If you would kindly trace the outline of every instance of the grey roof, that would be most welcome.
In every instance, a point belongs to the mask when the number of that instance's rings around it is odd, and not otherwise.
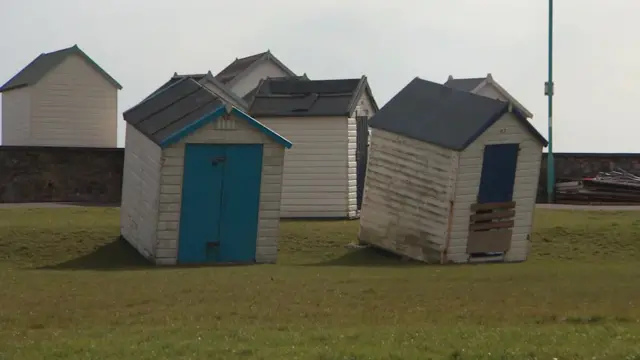
[[[259,84],[253,89],[245,95],[243,96],[243,100],[247,102],[249,104],[251,104],[260,87],[261,83],[259,81]],[[268,77],[262,80],[265,80],[270,79],[277,80],[293,79],[298,80],[310,80],[306,74],[305,72],[304,74],[300,76],[286,77]]]
[[[249,109],[251,116],[347,116],[354,111],[361,94],[366,93],[377,111],[377,106],[371,92],[366,76],[356,79],[313,80],[297,79],[270,79],[262,80],[255,91],[255,95]]]
[[[168,88],[177,82],[186,77],[190,78],[199,83],[200,83],[204,80],[208,81],[215,85],[229,97],[235,100],[242,109],[240,109],[244,111],[248,111],[248,102],[238,96],[226,86],[215,78],[210,71],[208,73],[200,74],[184,74],[180,75],[176,73],[166,82],[157,89],[144,100],[152,97]]]
[[[546,146],[547,142],[541,134],[528,122],[523,114],[509,103],[455,89],[416,77],[396,95],[370,119],[369,124],[372,128],[377,128],[458,151],[463,150],[476,139],[505,113],[511,110],[514,114],[532,134]]]
[[[484,81],[487,79],[485,78],[469,78],[453,79],[451,76],[444,85],[458,90],[471,92],[473,90]]]
[[[253,55],[241,58],[237,58],[214,77],[223,84],[227,84],[234,80],[237,76],[244,72],[260,60],[265,59],[269,59],[276,63],[280,67],[288,74],[291,76],[297,76],[292,71],[281,62],[268,50],[267,51]]]
[[[174,75],[167,81],[159,87],[153,92],[143,100],[143,101],[152,97],[168,88],[183,78],[188,77],[192,79],[197,82],[199,82],[205,78],[206,74],[187,74],[179,75],[175,72]]]
[[[143,134],[158,144],[180,130],[218,109],[223,103],[217,96],[189,77],[183,77],[164,90],[145,100],[123,113],[123,117],[125,121],[133,126]]]
[[[69,56],[75,54],[81,56],[84,60],[118,89],[122,89],[121,85],[107,73],[76,45],[71,47],[48,53],[44,53],[40,55],[19,72],[0,88],[0,92],[3,92],[23,87],[34,85],[50,71],[60,64]]]

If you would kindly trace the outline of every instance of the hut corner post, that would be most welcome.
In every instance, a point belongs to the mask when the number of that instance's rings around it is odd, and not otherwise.
[[[446,261],[448,256],[448,250],[450,245],[451,239],[451,235],[453,224],[454,202],[455,201],[450,201],[449,204],[449,210],[447,228],[446,238],[445,245],[441,253],[441,258],[440,263],[444,265]]]

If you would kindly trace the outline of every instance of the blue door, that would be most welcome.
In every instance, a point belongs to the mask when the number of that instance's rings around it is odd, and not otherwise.
[[[477,202],[481,204],[486,203],[495,203],[508,202],[512,201],[519,148],[518,144],[485,145],[484,151],[480,183]]]
[[[256,243],[257,239],[259,205],[263,149],[261,145],[231,145],[226,147],[226,161],[224,171],[222,207],[220,234],[221,244],[216,262],[255,262]]]
[[[251,262],[255,260],[262,161],[262,145],[232,145],[186,144],[185,154],[179,238],[178,262],[184,264],[220,262]]]

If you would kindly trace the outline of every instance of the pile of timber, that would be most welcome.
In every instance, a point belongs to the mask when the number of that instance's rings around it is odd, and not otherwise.
[[[611,172],[602,172],[592,178],[587,178],[577,181],[563,182],[556,184],[555,202],[569,204],[614,204],[618,205],[629,204],[640,204],[640,177],[630,173],[621,169],[617,169]]]

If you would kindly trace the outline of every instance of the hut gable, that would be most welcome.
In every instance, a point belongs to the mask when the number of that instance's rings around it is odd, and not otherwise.
[[[238,117],[245,120],[256,129],[262,132],[287,148],[291,147],[291,143],[287,140],[237,108],[227,105],[222,99],[190,77],[183,77],[155,95],[148,98],[123,114],[124,120],[130,124],[155,143],[163,147],[173,144],[210,122],[216,120],[226,114],[232,113]]]
[[[295,77],[297,75],[287,67],[277,58],[272,54],[270,50],[266,50],[268,51],[240,58],[236,58],[233,62],[228,65],[215,76],[217,80],[225,84],[230,84],[235,80],[248,72],[253,68],[254,68],[262,62],[271,62],[282,70],[281,71],[289,76]]]

